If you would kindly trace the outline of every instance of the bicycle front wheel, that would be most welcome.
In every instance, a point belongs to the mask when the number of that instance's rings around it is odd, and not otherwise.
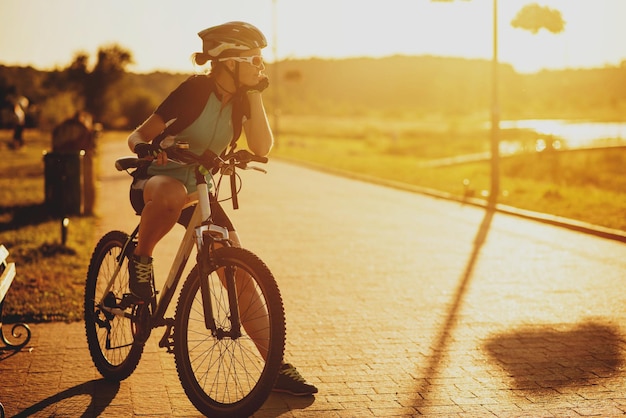
[[[285,344],[285,319],[282,299],[274,277],[266,265],[250,251],[240,248],[224,247],[214,251],[214,269],[208,276],[201,279],[198,267],[192,269],[181,291],[176,312],[174,331],[174,354],[180,381],[187,395],[196,408],[209,417],[248,417],[261,407],[271,392],[281,366]],[[214,329],[208,329],[205,319],[205,307],[201,287],[201,280],[208,280],[211,310],[215,321]],[[228,274],[234,277],[236,301],[232,304],[226,286]],[[233,323],[241,323],[240,331],[233,332]],[[239,314],[230,311],[232,306],[238,306]]]
[[[102,237],[94,249],[88,270],[85,293],[84,310],[84,316],[87,340],[90,353],[95,366],[104,378],[118,381],[127,378],[135,369],[140,359],[144,345],[135,343],[130,311],[126,316],[111,313],[107,308],[113,308],[118,307],[123,295],[129,293],[128,282],[128,265],[129,255],[132,249],[122,252],[129,236],[125,233],[120,231],[111,231]],[[110,282],[116,273],[115,279],[107,291]]]

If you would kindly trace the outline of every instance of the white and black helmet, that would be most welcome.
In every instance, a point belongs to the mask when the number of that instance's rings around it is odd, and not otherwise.
[[[258,48],[263,48],[267,46],[267,42],[265,37],[259,29],[249,23],[238,21],[235,21],[208,28],[198,33],[198,36],[202,39],[203,45],[202,50],[211,60],[230,55],[227,51],[231,51],[231,54],[237,51],[243,51]]]

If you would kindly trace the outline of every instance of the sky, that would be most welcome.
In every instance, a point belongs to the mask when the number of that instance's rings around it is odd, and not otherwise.
[[[0,0],[0,65],[28,65],[44,70],[67,67],[79,51],[93,58],[101,46],[116,44],[130,51],[135,62],[127,69],[136,72],[166,71],[194,72],[190,56],[202,48],[197,32],[208,27],[234,20],[247,21],[262,29],[270,44],[264,52],[267,61],[306,58],[382,57],[398,54],[493,59],[493,0],[434,2],[426,0],[101,0]],[[520,73],[530,73],[546,69],[615,67],[626,60],[626,0],[499,0],[498,5],[498,57],[500,62],[509,63]],[[522,6],[537,3],[560,11],[566,23],[563,33],[553,34],[543,30],[535,34],[511,27],[510,23]]]

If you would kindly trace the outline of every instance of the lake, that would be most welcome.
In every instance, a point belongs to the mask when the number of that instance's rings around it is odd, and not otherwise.
[[[531,120],[506,120],[500,122],[500,129],[530,129],[538,132],[538,141],[555,140],[559,141],[557,147],[570,149],[575,148],[601,147],[614,146],[622,146],[626,145],[626,123],[614,122],[573,122],[565,120],[547,120],[533,119]],[[514,147],[514,144],[506,144],[504,140],[501,145],[505,153],[509,147]]]

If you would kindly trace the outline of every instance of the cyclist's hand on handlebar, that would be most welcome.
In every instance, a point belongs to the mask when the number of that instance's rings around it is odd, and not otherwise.
[[[238,162],[243,163],[254,162],[267,163],[269,158],[265,157],[256,155],[252,153],[245,149],[237,150],[233,155]]]
[[[167,161],[167,156],[166,152],[157,145],[149,143],[139,143],[134,147],[134,151],[139,158],[143,158],[147,159],[156,160],[157,164],[165,164]]]
[[[154,158],[162,151],[160,147],[150,143],[146,143],[142,142],[135,145],[134,151],[138,156],[140,158],[146,158],[150,157]]]

